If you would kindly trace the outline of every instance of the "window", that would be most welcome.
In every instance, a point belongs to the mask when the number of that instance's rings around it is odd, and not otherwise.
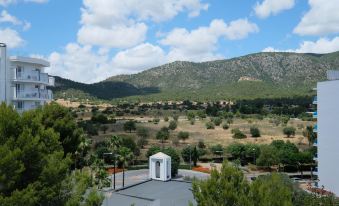
[[[157,161],[156,164],[156,178],[160,178],[160,161]]]
[[[17,104],[17,108],[19,109],[23,109],[24,107],[24,102],[22,101],[18,101]]]

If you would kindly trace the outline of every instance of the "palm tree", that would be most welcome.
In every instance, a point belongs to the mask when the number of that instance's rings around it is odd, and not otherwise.
[[[119,152],[120,156],[119,155],[119,159],[122,163],[123,169],[123,186],[124,188],[125,176],[125,166],[127,166],[127,163],[133,158],[133,154],[131,150],[129,148],[123,147],[122,147]]]
[[[100,189],[107,184],[108,180],[107,177],[107,173],[104,167],[104,163],[103,160],[96,158],[91,166],[92,176],[92,177],[94,180],[95,184],[96,184],[98,189]]]
[[[89,139],[84,137],[81,141],[79,145],[78,146],[76,153],[81,154],[80,157],[83,158],[84,158],[84,153],[89,147],[91,143]]]
[[[109,147],[112,152],[112,153],[114,160],[114,166],[113,177],[114,175],[113,179],[114,183],[113,181],[113,188],[115,191],[115,182],[116,178],[115,176],[116,162],[116,158],[120,145],[121,147],[122,141],[121,137],[115,136],[115,135],[111,137],[109,141]]]
[[[312,126],[307,126],[303,133],[304,137],[306,137],[308,139],[309,145],[310,146],[314,143],[317,137],[315,132],[314,131],[314,127]]]

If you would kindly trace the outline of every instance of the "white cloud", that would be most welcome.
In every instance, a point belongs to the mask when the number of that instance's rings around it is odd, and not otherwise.
[[[257,2],[255,7],[254,8],[255,14],[260,18],[266,18],[270,16],[271,15],[275,15],[281,12],[281,11],[288,10],[294,7],[295,3],[295,0],[263,0],[261,3]]]
[[[294,30],[294,33],[301,35],[314,35],[319,36],[336,33],[339,33],[339,0],[309,0],[310,9],[302,18],[300,22]]]
[[[6,6],[10,4],[12,4],[16,2],[16,0],[0,0],[0,5],[5,6]]]
[[[166,56],[164,52],[159,46],[155,46],[149,43],[144,43],[133,48],[123,51],[117,53],[113,59],[112,63],[116,69],[117,68],[124,70],[125,72],[128,71],[128,73],[134,72],[138,72],[148,68],[151,68],[166,63]]]
[[[46,3],[50,0],[23,0],[26,2],[38,3],[42,4],[40,3]]]
[[[77,81],[88,83],[91,83],[101,81],[113,75],[131,73],[139,72],[145,69],[160,65],[166,62],[166,57],[163,50],[159,47],[148,43],[141,44],[133,48],[118,52],[112,59],[109,57],[108,50],[103,48],[96,52],[91,46],[82,46],[76,43],[71,43],[66,46],[65,51],[61,53],[54,52],[47,58],[51,63],[51,67],[46,70],[51,74],[57,75]],[[36,56],[40,57],[40,55],[32,55]]]
[[[78,39],[79,43],[86,45],[97,45],[106,47],[123,48],[127,48],[138,44],[144,41],[146,37],[147,27],[144,23],[140,23],[130,26],[121,25],[119,26],[115,26],[109,29],[107,28],[96,26],[83,26],[78,32]]]
[[[316,41],[303,41],[299,46],[299,48],[295,49],[283,50],[279,50],[272,47],[268,47],[263,50],[263,52],[287,52],[306,53],[318,53],[320,54],[325,53],[329,53],[339,51],[339,36],[332,39],[325,38],[321,38]]]
[[[159,42],[162,44],[170,47],[170,51],[168,55],[169,61],[180,60],[203,61],[222,58],[222,56],[215,53],[216,49],[217,49],[216,45],[218,42],[219,38],[224,37],[230,40],[234,40],[241,39],[247,37],[249,33],[258,32],[258,28],[256,24],[250,22],[246,19],[241,19],[233,21],[228,24],[226,24],[223,20],[217,19],[212,21],[208,27],[200,27],[197,29],[189,31],[183,28],[177,28],[173,30],[164,38]]]
[[[0,23],[10,23],[14,25],[20,25],[22,22],[14,16],[10,15],[6,10],[3,10],[0,15]]]
[[[142,3],[138,0],[84,0],[83,5],[81,19],[82,28],[78,31],[78,40],[80,43],[106,47],[123,48],[131,47],[142,43],[145,39],[147,31],[147,25],[143,22],[150,20],[154,22],[160,22],[169,20],[175,17],[181,12],[188,12],[188,17],[193,17],[199,15],[201,10],[208,10],[208,4],[201,3],[200,0],[157,0],[156,2],[153,0],[143,0]]]
[[[17,31],[13,30],[9,28],[5,28],[7,29],[0,29],[0,42],[5,43],[6,43],[9,48],[16,48],[22,46],[24,43],[24,41],[20,36]]]
[[[0,0],[0,5],[3,6],[7,6],[11,4],[17,3],[21,1],[29,3],[46,3],[50,0]]]

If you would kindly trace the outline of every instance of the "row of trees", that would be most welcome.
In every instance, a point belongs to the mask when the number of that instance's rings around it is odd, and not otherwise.
[[[326,197],[322,197],[304,192],[299,189],[292,183],[288,177],[280,174],[273,173],[269,175],[258,177],[254,182],[250,183],[248,182],[239,168],[230,165],[225,161],[220,172],[213,170],[209,179],[200,181],[196,180],[193,183],[193,193],[196,201],[199,206],[219,206],[223,205],[260,206],[300,206],[337,205],[339,202],[333,196]]]

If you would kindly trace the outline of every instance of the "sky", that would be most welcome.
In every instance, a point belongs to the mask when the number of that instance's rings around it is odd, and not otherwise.
[[[137,73],[150,68],[175,61],[188,61],[199,62],[231,58],[259,52],[270,52],[327,53],[339,50],[339,0],[0,0],[0,41],[7,44],[11,55],[28,56],[47,59],[52,65],[46,70],[51,74],[85,83],[91,83],[100,81],[114,75]]]

